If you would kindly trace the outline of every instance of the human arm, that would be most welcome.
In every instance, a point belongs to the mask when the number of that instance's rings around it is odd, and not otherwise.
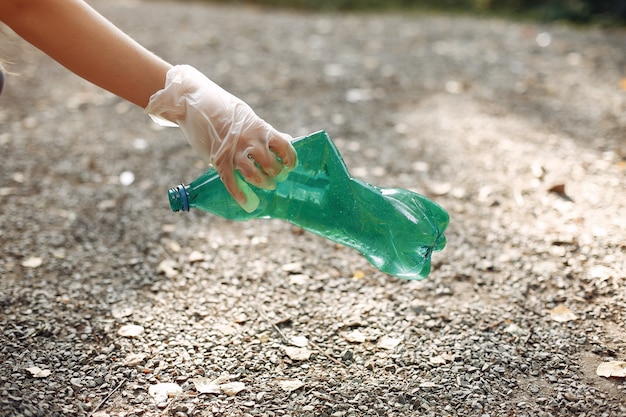
[[[214,165],[226,187],[241,206],[248,211],[254,211],[258,200],[247,184],[239,179],[237,171],[250,183],[263,188],[270,188],[297,164],[297,158],[288,135],[279,132],[257,116],[247,104],[227,92],[193,68],[186,66],[173,66],[148,51],[81,0],[0,0],[0,19],[26,40],[81,77],[141,107],[156,119],[165,119],[180,127],[193,147],[205,160]]]
[[[169,64],[144,48],[81,0],[1,0],[0,5],[0,19],[20,36],[70,70],[85,79],[142,108],[146,106],[152,94],[163,87],[167,71],[171,68]]]

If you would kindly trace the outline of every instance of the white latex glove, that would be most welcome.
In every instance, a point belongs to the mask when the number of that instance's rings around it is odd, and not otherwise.
[[[297,155],[291,143],[291,136],[277,131],[270,125],[256,115],[246,103],[224,90],[193,67],[185,65],[171,67],[167,74],[165,87],[152,96],[145,110],[158,124],[169,126],[179,126],[195,151],[216,169],[226,188],[240,205],[248,212],[254,211],[259,203],[259,199],[249,186],[237,175],[236,170],[249,183],[263,189],[274,189],[277,181],[285,180],[288,172],[297,166]]]

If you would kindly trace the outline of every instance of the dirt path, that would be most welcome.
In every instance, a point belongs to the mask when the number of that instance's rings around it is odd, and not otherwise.
[[[259,114],[280,129],[297,136],[323,129],[334,139],[353,175],[377,185],[410,188],[437,200],[451,215],[447,250],[434,256],[434,269],[428,280],[407,282],[376,272],[361,255],[277,221],[231,223],[204,213],[170,214],[166,188],[196,178],[204,169],[178,131],[157,129],[142,112],[83,82],[5,31],[1,55],[11,57],[13,72],[0,99],[1,198],[0,225],[0,416],[410,416],[626,416],[626,382],[595,375],[599,363],[626,359],[626,85],[626,32],[443,16],[409,15],[318,15],[183,3],[97,0],[96,7],[154,51],[173,62],[190,63],[251,104]],[[160,383],[175,383],[181,393],[156,400],[152,390]],[[127,325],[142,326],[135,338],[118,334]],[[134,174],[131,185],[119,184],[123,172]],[[205,385],[219,377],[221,385]]]

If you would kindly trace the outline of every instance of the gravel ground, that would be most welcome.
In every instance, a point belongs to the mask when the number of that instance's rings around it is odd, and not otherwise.
[[[433,273],[424,281],[403,281],[376,271],[357,253],[273,219],[234,224],[206,213],[170,213],[166,188],[195,178],[205,169],[176,129],[157,129],[139,110],[73,76],[4,29],[2,52],[13,73],[0,100],[1,197],[0,228],[0,416],[583,416],[626,416],[625,378],[597,376],[598,364],[626,360],[626,143],[626,31],[423,14],[324,15],[186,3],[97,0],[94,5],[141,42],[170,61],[195,65],[229,90],[249,102],[262,117],[295,136],[325,129],[335,141],[354,176],[381,186],[410,188],[434,199],[449,211],[448,248],[434,255]]]

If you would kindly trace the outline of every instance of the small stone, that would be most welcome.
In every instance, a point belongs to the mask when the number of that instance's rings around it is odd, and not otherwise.
[[[280,381],[276,381],[276,384],[283,390],[287,392],[291,392],[296,390],[304,386],[303,382],[299,380],[278,380]]]
[[[303,348],[304,347],[308,346],[309,341],[307,337],[303,336],[295,336],[290,339],[290,343],[294,346]]]
[[[351,343],[364,343],[367,339],[366,340],[366,335],[361,332],[358,330],[354,330],[352,331],[343,333],[342,335],[346,341],[350,342]]]
[[[285,346],[284,349],[285,353],[290,359],[295,360],[301,361],[308,360],[312,353],[309,349],[289,346]]]
[[[33,268],[31,269],[37,268],[42,265],[43,261],[43,258],[39,257],[32,256],[23,261],[21,265],[26,268]]]
[[[289,273],[297,273],[302,271],[302,264],[299,262],[292,262],[294,263],[290,263],[284,264],[281,268],[282,270]]]
[[[205,260],[204,254],[202,252],[198,251],[192,251],[188,257],[188,262],[191,263],[200,262]]]
[[[35,378],[43,378],[48,377],[51,373],[51,371],[47,369],[42,369],[36,366],[32,367],[26,368],[27,371],[31,373],[31,375]]]
[[[377,345],[379,348],[388,350],[392,350],[396,348],[402,341],[402,339],[383,336],[379,341]]]
[[[121,327],[118,331],[118,335],[124,337],[135,337],[139,336],[144,333],[144,327],[139,325],[138,325],[128,324],[130,325],[125,325]]]

